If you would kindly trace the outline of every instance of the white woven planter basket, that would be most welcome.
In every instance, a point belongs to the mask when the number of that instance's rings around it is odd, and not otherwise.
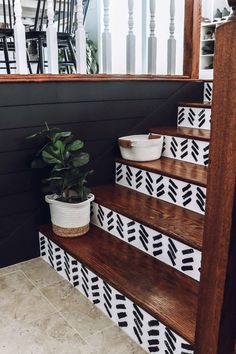
[[[88,200],[80,203],[67,203],[56,200],[58,196],[54,194],[55,195],[47,195],[44,200],[49,204],[51,217],[51,221],[53,226],[53,230],[58,236],[67,237],[73,237],[80,236],[84,234],[89,230],[90,216],[90,207],[91,203],[94,199],[94,195],[92,194],[89,195]]]

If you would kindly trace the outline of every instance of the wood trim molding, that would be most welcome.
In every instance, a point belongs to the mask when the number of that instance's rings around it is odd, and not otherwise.
[[[63,81],[61,82],[70,81],[97,81],[95,82],[102,81],[175,81],[179,82],[184,81],[184,82],[188,81],[191,82],[197,80],[192,79],[186,75],[181,76],[175,75],[176,76],[164,75],[159,76],[155,75],[106,75],[102,74],[92,75],[68,74],[64,75],[40,74],[26,75],[19,75],[11,74],[9,75],[5,74],[0,76],[0,83],[29,82],[56,82]],[[203,80],[199,80],[200,83]]]
[[[185,0],[185,15],[184,38],[184,74],[194,79],[198,79],[199,77],[200,48],[201,23],[201,0]]]
[[[231,21],[218,27],[216,35],[216,47],[214,73],[214,84],[212,108],[212,126],[207,201],[203,247],[202,272],[200,286],[198,312],[196,336],[196,354],[229,354],[233,353],[235,329],[235,318],[231,317],[230,312],[235,313],[235,287],[232,283],[232,272],[234,275],[234,283],[236,278],[235,259],[232,263],[232,256],[236,253],[235,249],[235,225],[236,221],[233,217],[233,212],[235,196],[236,176],[236,146],[235,142],[236,130],[236,106],[235,102],[236,86],[236,68],[235,64],[236,50],[236,21]]]

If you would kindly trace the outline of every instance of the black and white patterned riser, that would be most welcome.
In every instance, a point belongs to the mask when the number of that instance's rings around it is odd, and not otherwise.
[[[92,205],[92,215],[91,222],[95,225],[124,241],[137,248],[190,277],[198,281],[200,278],[201,252],[183,243],[169,237],[161,233],[143,225],[121,214],[115,212],[105,207],[94,202]]]
[[[206,166],[208,165],[209,157],[209,142],[202,141],[193,139],[189,139],[178,137],[168,136],[164,136],[164,142],[162,155],[167,157],[188,162]]]
[[[42,234],[40,234],[40,243],[41,257],[102,311],[121,328],[137,343],[145,350],[149,353],[170,354],[194,354],[193,347],[178,335],[158,321],[152,316],[131,301],[92,272],[85,267]]]
[[[213,83],[211,82],[205,82],[204,85],[204,96],[203,101],[207,103],[210,103],[212,101],[213,87]]]
[[[205,210],[206,194],[206,188],[185,182],[169,177],[135,168],[124,164],[116,163],[116,183],[123,186],[127,187],[145,194],[182,207],[198,213],[204,214]]]
[[[183,127],[202,129],[205,129],[210,130],[211,126],[211,108],[205,108],[191,107],[179,106],[178,109],[178,123],[177,121],[178,126]]]

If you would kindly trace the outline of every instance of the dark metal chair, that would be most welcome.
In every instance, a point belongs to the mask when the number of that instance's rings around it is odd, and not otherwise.
[[[4,55],[4,60],[0,61],[1,64],[5,64],[3,65],[5,66],[0,68],[6,70],[9,75],[11,72],[11,64],[15,62],[9,59],[9,51],[12,51],[14,48],[14,33],[13,29],[14,21],[14,15],[13,11],[14,5],[14,0],[3,0],[2,7],[3,5],[3,22],[1,23],[0,30],[0,50]]]
[[[15,22],[14,13],[14,0],[3,0],[2,4],[3,10],[3,21],[0,26],[0,50],[4,55],[4,60],[0,61],[1,66],[0,69],[5,71],[6,69],[7,74],[11,74],[12,70],[16,69],[16,63],[15,59],[10,59],[9,54],[15,52],[14,33],[13,27]],[[27,52],[27,59],[28,63],[29,73],[32,73],[31,67],[30,65],[28,51]]]
[[[59,70],[66,70],[68,74],[76,70],[76,62],[74,42],[74,36],[76,28],[76,0],[54,0],[55,23],[57,23],[58,40],[59,58]],[[44,69],[47,64],[46,60],[44,60],[44,49],[46,46],[46,31],[47,23],[46,0],[38,0],[35,16],[34,26],[26,33],[26,39],[30,42],[35,41],[37,44],[38,57],[37,66],[37,73],[43,73]],[[84,10],[84,20],[87,13],[89,2],[89,0],[83,0]]]

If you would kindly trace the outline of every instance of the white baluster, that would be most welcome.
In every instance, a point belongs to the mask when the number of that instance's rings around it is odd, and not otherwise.
[[[129,14],[128,23],[129,31],[127,37],[127,74],[135,74],[135,56],[136,40],[134,32],[134,0],[128,0],[128,6]]]
[[[157,57],[157,39],[155,35],[156,21],[155,14],[156,16],[156,0],[150,0],[150,35],[148,39],[148,74],[156,74],[156,70],[157,64],[156,65]]]
[[[175,0],[170,0],[170,26],[169,28],[170,32],[170,36],[168,40],[167,62],[167,71],[168,75],[175,75],[176,73],[176,48],[175,29]]]
[[[56,26],[54,23],[54,5],[53,0],[47,0],[47,6],[48,26],[46,32],[47,43],[48,63],[48,72],[51,74],[58,74],[58,49],[57,30]]]
[[[83,4],[82,0],[77,0],[77,24],[78,24],[76,32],[76,57],[77,69],[77,73],[84,74],[88,73],[87,72],[86,51],[86,34],[83,22],[84,15],[83,14]]]
[[[103,72],[107,74],[111,74],[112,70],[112,41],[110,29],[109,27],[110,25],[109,9],[110,1],[108,0],[103,0],[104,8],[104,31],[102,35],[102,40],[103,60]]]
[[[19,74],[27,74],[28,72],[27,62],[26,49],[26,43],[25,28],[22,22],[22,9],[20,0],[15,0],[14,8],[15,20],[14,31],[15,45],[16,67],[16,72]]]

